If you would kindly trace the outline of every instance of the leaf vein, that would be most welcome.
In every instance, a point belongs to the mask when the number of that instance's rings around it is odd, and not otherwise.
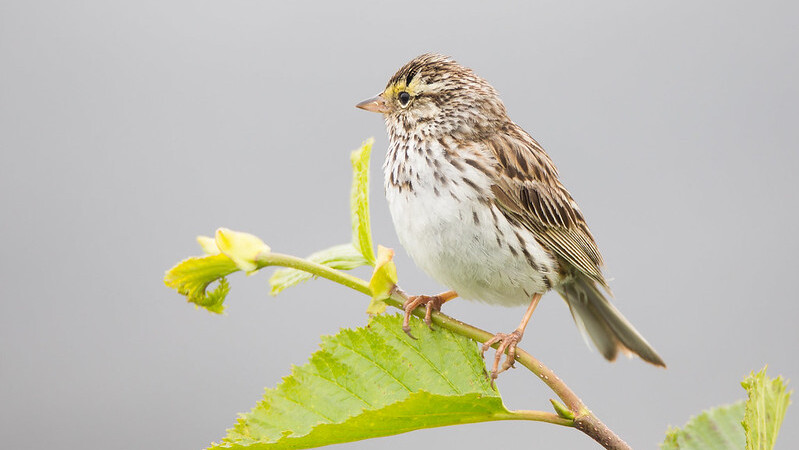
[[[283,392],[273,391],[275,395],[297,405],[302,408],[322,418],[329,423],[335,423],[335,422],[323,414],[314,409],[307,405],[293,399],[289,397]]]
[[[474,375],[479,376],[485,376],[485,368],[484,363],[476,361],[475,359],[471,357],[471,352],[469,352],[468,348],[464,348],[464,344],[471,346],[475,345],[472,341],[468,341],[463,339],[455,339],[462,354],[463,354],[464,358],[472,369]]]
[[[372,405],[363,398],[358,395],[349,389],[340,384],[334,380],[329,379],[317,373],[310,373],[310,374],[323,380],[327,381],[333,385],[348,393],[353,397],[360,401],[370,409],[374,409],[373,405]]]
[[[344,348],[359,356],[373,365],[382,371],[391,378],[393,379],[401,386],[409,392],[414,392],[400,380],[394,376],[391,372],[384,367],[380,365],[375,361],[369,358],[365,355],[359,352],[354,349],[347,346],[340,342],[339,341],[339,345]]]
[[[444,374],[438,367],[417,348],[409,343],[406,336],[400,336],[393,326],[386,326],[382,323],[383,327],[399,341],[407,347],[411,349],[423,359],[443,380],[447,382],[454,392],[458,394],[463,394]]]

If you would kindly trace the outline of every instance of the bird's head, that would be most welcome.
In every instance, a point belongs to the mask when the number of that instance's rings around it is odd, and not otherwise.
[[[505,108],[494,88],[470,69],[462,66],[448,57],[436,54],[424,54],[408,62],[390,79],[385,89],[375,97],[359,103],[356,107],[384,115],[389,133],[395,136],[421,135],[427,137],[438,137],[444,135],[468,138],[488,132],[508,120]]]

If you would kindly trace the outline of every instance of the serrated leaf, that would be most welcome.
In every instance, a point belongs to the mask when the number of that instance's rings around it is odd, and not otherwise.
[[[370,264],[352,244],[343,244],[326,249],[315,253],[307,257],[307,260],[340,270],[350,270],[362,266]],[[269,280],[271,287],[270,295],[276,295],[286,288],[296,285],[313,277],[313,274],[300,270],[287,268],[277,270]]]
[[[386,309],[387,305],[384,300],[390,296],[396,285],[398,280],[396,268],[393,258],[394,250],[378,245],[378,255],[373,274],[369,283],[369,287],[372,293],[372,298],[366,312],[371,315],[382,314]]]
[[[400,315],[374,317],[367,327],[343,330],[335,336],[323,338],[320,350],[313,354],[307,364],[295,368],[277,388],[267,390],[263,400],[250,412],[241,417],[222,443],[214,444],[211,448],[262,449],[305,448],[396,434],[423,428],[505,419],[510,416],[484,372],[484,363],[474,342],[443,329],[432,332],[419,321],[412,321],[413,333],[421,338],[413,341],[402,332]]]
[[[731,405],[712,408],[703,412],[697,416],[691,418],[687,424],[681,429],[673,428],[668,431],[666,438],[660,446],[660,450],[721,450],[744,449],[745,445],[744,429],[739,425],[744,413],[744,402],[741,401]]]
[[[354,246],[370,264],[374,265],[375,261],[370,222],[369,205],[369,173],[370,155],[374,139],[370,138],[363,143],[360,148],[351,153],[351,161],[353,169],[353,178],[351,191],[352,241]]]
[[[766,375],[766,368],[763,368],[759,373],[752,372],[742,383],[748,394],[745,413],[742,424],[746,434],[746,450],[770,450],[774,447],[776,439],[790,401],[791,392],[786,390],[786,384],[781,377],[773,379]]]
[[[224,277],[239,270],[235,263],[229,258],[222,254],[201,257],[192,257],[181,262],[165,273],[164,281],[167,286],[176,290],[186,297],[188,301],[213,313],[222,313],[224,308],[223,303],[230,287]],[[215,281],[219,281],[218,287],[211,292],[207,292],[209,285]]]

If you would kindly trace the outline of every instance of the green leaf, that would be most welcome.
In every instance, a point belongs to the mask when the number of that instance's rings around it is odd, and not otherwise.
[[[767,376],[765,368],[757,373],[753,373],[742,381],[742,386],[746,389],[749,397],[746,402],[741,401],[732,405],[713,408],[691,419],[683,429],[672,429],[668,431],[665,441],[661,444],[661,449],[679,449],[683,450],[700,449],[728,449],[771,450],[774,446],[779,429],[790,401],[791,392],[786,390],[786,385],[782,378],[772,379]]]
[[[369,282],[369,287],[372,294],[372,298],[367,310],[367,314],[374,315],[381,314],[385,312],[387,305],[385,301],[391,294],[395,287],[398,281],[396,267],[393,258],[394,250],[378,245],[378,255],[373,274]]]
[[[268,254],[272,250],[259,238],[249,233],[235,231],[225,228],[218,228],[215,234],[215,243],[218,250],[227,256],[235,263],[237,267],[249,274],[258,269],[258,265],[257,260],[260,254]],[[204,248],[208,245],[201,244]]]
[[[353,170],[353,179],[351,191],[352,237],[352,242],[355,247],[372,266],[375,262],[375,258],[372,240],[369,209],[369,173],[370,155],[374,139],[370,138],[363,143],[359,149],[352,152],[351,159]]]
[[[315,253],[307,257],[307,260],[340,270],[350,270],[365,265],[370,264],[352,244],[343,244],[326,249]],[[269,280],[271,287],[270,295],[276,295],[286,288],[296,285],[313,277],[313,274],[300,270],[287,268],[277,270]]]
[[[323,338],[320,350],[313,354],[307,364],[293,368],[292,374],[274,389],[270,389],[252,411],[242,416],[221,443],[214,444],[212,448],[271,449],[305,448],[396,434],[418,429],[466,423],[519,418],[505,408],[497,392],[491,387],[475,342],[442,329],[432,332],[419,321],[412,321],[413,332],[419,339],[411,340],[401,331],[401,317],[397,315],[375,317],[365,328],[343,330],[334,336]]]
[[[374,140],[370,138],[363,143],[360,148],[351,153],[351,161],[353,169],[353,177],[350,200],[352,228],[352,243],[333,247],[314,253],[305,259],[339,270],[350,270],[363,265],[375,265],[375,258],[370,224],[369,203],[369,174],[370,154]],[[271,289],[271,295],[276,295],[286,288],[296,285],[313,277],[311,273],[289,268],[277,270],[270,279]]]
[[[224,277],[239,270],[235,263],[230,258],[221,254],[202,257],[192,257],[181,262],[165,273],[164,281],[167,286],[175,289],[181,294],[187,297],[188,301],[213,313],[222,313],[224,308],[223,303],[226,296],[229,291],[229,286]],[[218,287],[211,292],[207,292],[209,285],[215,281],[219,281]]]
[[[216,243],[216,239],[206,236],[197,236],[196,240],[203,250],[206,255],[215,255],[221,253],[221,252]]]
[[[668,431],[665,441],[660,445],[660,450],[719,450],[744,449],[745,442],[744,429],[739,425],[744,413],[744,402],[740,401],[731,405],[712,408],[703,412],[699,415],[691,418],[687,424],[681,429],[673,428]]]
[[[746,433],[746,450],[770,450],[774,447],[778,433],[785,415],[786,410],[790,402],[791,391],[786,391],[786,384],[781,377],[773,379],[766,375],[766,367],[759,372],[750,374],[742,383],[748,394],[745,414],[742,423]]]

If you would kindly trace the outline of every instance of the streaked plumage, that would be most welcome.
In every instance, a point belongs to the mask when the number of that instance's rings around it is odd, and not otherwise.
[[[631,352],[658,366],[664,362],[619,312],[608,301],[597,286],[610,292],[601,270],[603,260],[579,207],[558,178],[558,171],[539,143],[510,119],[495,89],[469,69],[441,55],[427,54],[414,59],[397,72],[380,95],[358,106],[384,114],[390,142],[384,168],[386,194],[399,239],[412,258],[424,271],[465,298],[509,306],[528,303],[534,296],[555,288],[567,302],[578,325],[608,360],[614,360],[618,351]],[[521,338],[524,324],[511,346]]]

